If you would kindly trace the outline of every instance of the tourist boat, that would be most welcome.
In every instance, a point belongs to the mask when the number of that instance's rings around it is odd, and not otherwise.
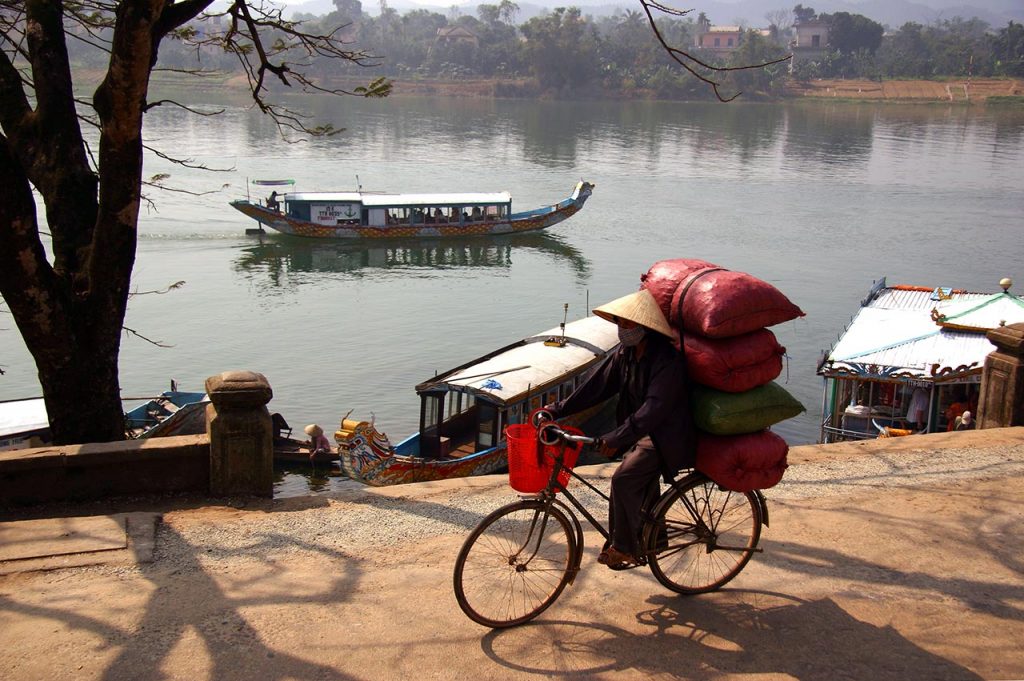
[[[137,406],[125,413],[125,433],[127,438],[134,439],[205,433],[205,409],[208,399],[205,393],[179,391],[172,389],[152,398]],[[52,440],[45,403],[42,397],[0,402],[0,451],[20,449],[48,445]],[[140,398],[124,398],[130,403]]]
[[[950,431],[956,417],[966,410],[976,412],[985,358],[997,348],[986,338],[986,332],[999,326],[1024,321],[1024,298],[1009,294],[1010,280],[1001,281],[1002,293],[976,293],[945,287],[887,285],[884,277],[874,284],[849,325],[819,363],[817,373],[824,378],[820,441],[824,443],[917,432]],[[926,425],[918,431],[906,418],[911,396],[920,387],[927,395]]]
[[[617,327],[597,317],[586,317],[524,339],[433,378],[415,386],[421,400],[419,432],[392,446],[388,437],[371,422],[342,418],[340,429],[335,433],[342,470],[352,479],[377,486],[478,475],[502,471],[507,465],[507,445],[504,434],[505,425],[525,422],[531,411],[569,395],[587,371],[618,346]],[[611,418],[613,405],[611,400],[565,421],[588,430]]]
[[[278,196],[276,191],[265,201],[235,200],[229,204],[261,225],[285,234],[317,238],[368,239],[471,236],[523,233],[543,229],[563,221],[580,210],[592,193],[593,185],[581,180],[567,199],[556,204],[513,214],[510,193],[446,193],[394,194],[358,191],[340,192],[288,192]],[[262,185],[294,184],[291,180],[255,182]]]

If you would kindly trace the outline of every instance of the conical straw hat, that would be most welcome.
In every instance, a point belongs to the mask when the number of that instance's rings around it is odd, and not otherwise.
[[[594,309],[593,313],[616,324],[619,318],[629,320],[671,338],[674,334],[659,306],[650,292],[644,288],[636,292],[619,298]]]
[[[312,424],[305,426],[304,431],[306,434],[315,437],[317,437],[323,434],[323,430],[319,425],[315,424]]]

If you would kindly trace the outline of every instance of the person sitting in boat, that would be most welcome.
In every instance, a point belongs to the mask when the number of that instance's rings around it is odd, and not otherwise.
[[[439,207],[435,207],[433,215],[435,223],[443,223],[447,222],[444,215],[442,211]]]
[[[280,206],[279,207],[278,195],[275,189],[267,199],[266,204],[267,208],[274,211],[278,211]]]
[[[637,563],[638,539],[644,503],[657,498],[659,473],[669,481],[680,469],[693,466],[695,459],[695,433],[688,402],[688,384],[684,359],[671,343],[673,332],[656,301],[648,291],[642,290],[593,309],[595,314],[618,325],[620,348],[606,358],[568,398],[543,408],[554,418],[576,413],[618,394],[616,428],[600,437],[600,453],[610,459],[625,450],[623,461],[612,477],[609,516],[610,539],[599,556],[599,562],[615,569],[621,569]]]
[[[324,434],[323,429],[317,424],[311,424],[304,427],[304,432],[310,436],[310,440],[306,443],[310,451],[309,459],[312,460],[320,454],[332,454],[332,449],[331,444]]]
[[[472,221],[479,221],[482,219],[482,215],[481,210],[479,206],[474,206],[472,210]]]

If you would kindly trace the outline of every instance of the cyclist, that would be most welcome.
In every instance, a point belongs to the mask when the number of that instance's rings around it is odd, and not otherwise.
[[[593,309],[593,313],[617,325],[621,347],[597,366],[568,398],[544,408],[554,418],[574,414],[618,394],[616,414],[617,427],[601,436],[600,453],[610,459],[625,451],[623,462],[612,476],[609,515],[610,539],[599,556],[599,562],[613,569],[624,569],[637,563],[639,530],[642,526],[642,510],[646,501],[657,497],[659,473],[669,481],[681,468],[692,467],[695,455],[695,438],[688,400],[688,388],[684,358],[671,343],[673,332],[653,296],[645,289]]]

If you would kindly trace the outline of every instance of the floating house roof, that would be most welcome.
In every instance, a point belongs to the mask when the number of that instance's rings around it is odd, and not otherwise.
[[[1006,324],[1024,320],[1024,299],[1004,291],[979,300],[966,300],[947,303],[936,307],[932,316],[936,323],[945,329],[968,331],[983,333]]]
[[[939,287],[887,286],[884,278],[874,285],[849,325],[822,361],[817,372],[824,376],[855,376],[867,379],[896,380],[944,381],[980,373],[987,355],[997,348],[986,338],[985,331],[1002,325],[1024,321],[1024,300],[1005,291],[994,295]]]
[[[47,412],[43,398],[33,398],[35,399],[17,400],[0,402],[0,437],[6,437],[29,431],[38,430],[49,427]]]
[[[564,346],[545,345],[544,341],[562,336],[561,328],[557,327],[518,342],[417,386],[417,392],[436,390],[455,390],[485,395],[497,403],[509,404],[537,391],[543,386],[562,380],[565,376],[605,355],[619,343],[617,326],[595,315],[567,323],[564,334],[566,341]]]

